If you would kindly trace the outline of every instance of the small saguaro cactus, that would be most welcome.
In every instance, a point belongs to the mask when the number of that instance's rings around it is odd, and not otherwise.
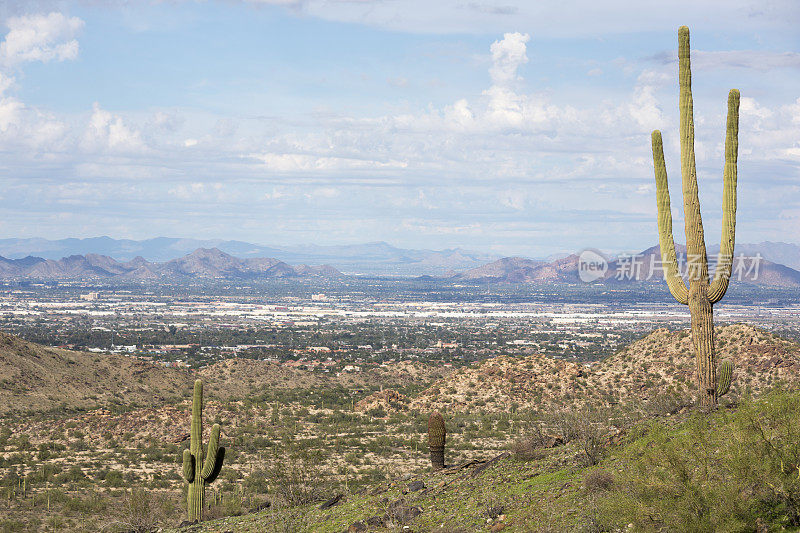
[[[720,250],[713,280],[709,281],[709,271],[700,208],[695,161],[693,107],[691,79],[689,29],[683,25],[679,30],[679,88],[681,166],[689,289],[679,274],[672,232],[672,216],[661,132],[656,130],[651,134],[657,193],[659,239],[664,276],[671,293],[678,302],[690,306],[692,339],[696,354],[696,367],[699,390],[699,406],[707,411],[717,408],[717,399],[729,389],[730,380],[725,388],[719,386],[715,358],[713,314],[712,306],[722,299],[728,287],[733,261],[735,234],[739,112],[740,92],[736,89],[730,90],[728,97],[728,110],[725,148],[722,231]],[[731,379],[732,365],[722,365],[723,379],[727,368],[727,380]]]
[[[446,436],[446,430],[444,420],[442,416],[439,412],[434,412],[429,416],[428,427],[428,434],[430,457],[433,470],[440,470],[444,468],[444,451]]]
[[[203,385],[201,380],[195,380],[192,408],[191,433],[190,448],[183,451],[183,477],[189,483],[187,498],[187,517],[189,521],[201,521],[204,505],[205,485],[211,483],[217,478],[223,463],[226,448],[219,446],[220,430],[219,424],[213,424],[204,462],[204,454],[202,442],[202,421]]]

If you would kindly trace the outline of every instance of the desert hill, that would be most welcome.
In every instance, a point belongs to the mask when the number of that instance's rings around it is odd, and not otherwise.
[[[409,408],[423,410],[469,411],[474,409],[505,410],[513,406],[546,408],[550,406],[579,405],[589,401],[602,404],[623,403],[628,400],[647,401],[664,392],[685,393],[693,387],[694,357],[689,330],[673,331],[660,328],[600,362],[588,365],[536,355],[521,357],[497,357],[482,362],[471,368],[461,369],[435,383],[409,403]],[[718,357],[733,360],[735,367],[731,396],[747,391],[759,392],[780,381],[795,383],[800,381],[800,345],[748,325],[734,324],[716,328],[716,344]]]
[[[325,386],[357,389],[377,385],[397,386],[441,377],[450,371],[415,363],[402,362],[365,368],[363,372],[331,373],[310,372],[272,362],[247,359],[230,359],[213,364],[196,371],[172,368],[120,355],[99,354],[51,348],[26,341],[5,333],[0,334],[0,414],[59,409],[90,409],[116,403],[146,407],[190,397],[193,380],[199,377],[206,383],[209,396],[222,399],[237,398],[258,393],[266,388],[305,388]]]
[[[439,472],[425,468],[404,476],[394,476],[364,489],[338,492],[336,498],[318,500],[282,510],[273,507],[165,531],[187,533],[289,531],[320,533],[398,531],[452,532],[695,531],[776,531],[797,529],[797,519],[793,516],[797,471],[786,467],[796,449],[796,440],[785,436],[797,434],[800,393],[791,390],[775,392],[730,409],[722,409],[700,420],[682,413],[642,420],[619,431],[588,433],[551,444],[530,445],[536,438],[521,438],[505,452],[481,450],[470,460],[453,462]],[[587,449],[599,450],[592,461],[587,460]],[[697,488],[687,496],[686,486]]]
[[[28,342],[4,333],[0,334],[0,415],[16,412],[47,410],[58,408],[92,408],[110,403],[152,405],[162,403],[171,398],[183,398],[189,393],[193,379],[188,372],[118,355],[102,355],[51,348]]]
[[[505,410],[511,407],[581,404],[585,402],[608,404],[623,402],[632,398],[645,401],[664,391],[685,393],[693,387],[694,359],[689,332],[658,329],[600,362],[585,364],[535,354],[523,357],[501,356],[455,371],[433,368],[429,365],[404,362],[364,368],[363,372],[321,373],[292,367],[273,362],[244,359],[229,359],[203,368],[196,372],[167,367],[119,355],[94,354],[46,347],[0,333],[0,414],[33,410],[48,410],[58,407],[87,409],[116,402],[146,406],[186,397],[193,380],[198,377],[206,382],[209,395],[221,399],[242,397],[268,388],[302,388],[339,386],[354,390],[380,385],[390,387],[434,380],[431,386],[412,399],[399,396],[388,389],[361,400],[358,407],[362,411],[380,407],[390,411],[396,409],[468,411],[474,409]],[[800,382],[800,345],[748,325],[736,324],[716,328],[718,357],[730,359],[735,363],[733,394],[749,391],[758,392],[780,381]]]
[[[323,373],[304,370],[285,366],[276,362],[247,359],[228,359],[200,369],[196,375],[206,383],[206,390],[213,396],[224,398],[238,398],[251,394],[257,394],[267,388],[306,388],[326,386],[331,387],[339,386],[350,389],[360,389],[383,385],[388,386],[406,385],[421,381],[426,382],[449,374],[450,369],[441,369],[415,362],[400,362],[365,368],[360,372]]]

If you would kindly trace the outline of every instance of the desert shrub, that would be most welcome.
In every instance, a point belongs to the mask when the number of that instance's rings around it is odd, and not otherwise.
[[[19,520],[13,519],[2,519],[0,522],[0,532],[5,533],[19,532],[23,532],[28,530],[28,525],[24,522]]]
[[[76,440],[70,442],[69,447],[71,450],[78,451],[85,451],[89,449],[89,447],[85,440],[81,439]]]
[[[572,409],[559,409],[547,415],[545,418],[546,423],[555,430],[562,442],[567,443],[572,441],[577,435],[577,429],[578,425],[577,420],[578,417],[577,412]]]
[[[588,492],[592,493],[603,492],[610,490],[614,483],[614,475],[606,470],[599,468],[590,471],[584,478],[584,486]]]
[[[654,396],[647,401],[644,406],[644,410],[647,415],[656,417],[674,414],[684,408],[692,405],[692,400],[687,396],[669,392],[657,392]]]
[[[246,510],[241,499],[232,495],[223,496],[222,501],[213,505],[212,495],[208,493],[207,498],[212,504],[210,510],[204,514],[204,520],[208,520],[231,516],[238,516],[244,514]]]
[[[151,491],[143,489],[134,489],[127,493],[117,516],[107,524],[104,530],[131,533],[149,533],[156,530],[161,522],[165,519],[164,512],[164,506],[161,498]]]
[[[269,482],[268,478],[269,474],[266,469],[255,469],[244,478],[243,485],[248,492],[259,494],[266,494],[269,490]]]
[[[274,492],[283,503],[290,505],[303,505],[322,500],[329,496],[331,483],[321,465],[317,460],[306,460],[283,452],[276,455],[267,470],[267,480]]]
[[[606,441],[603,423],[605,418],[600,412],[593,409],[585,408],[578,413],[577,422],[577,436],[583,455],[583,459],[590,465],[596,465],[600,460],[604,451]]]
[[[121,487],[125,485],[123,474],[123,472],[116,470],[112,469],[101,473],[100,478],[105,481],[105,484],[110,487]]]
[[[606,440],[605,435],[610,413],[587,407],[578,410],[570,408],[557,410],[545,418],[548,425],[554,429],[562,442],[566,443],[576,440],[582,453],[582,459],[589,465],[597,464],[602,456]]]
[[[80,467],[76,465],[72,465],[68,470],[57,475],[55,481],[58,484],[62,484],[68,482],[78,482],[84,480],[86,477],[84,473]]]
[[[514,441],[511,447],[511,451],[516,459],[526,461],[537,460],[545,457],[546,453],[542,446],[541,438],[534,436],[525,436]]]
[[[23,434],[18,436],[14,439],[14,443],[18,450],[23,451],[29,450],[33,449],[33,445],[31,443],[28,435]]]
[[[58,531],[64,529],[66,526],[66,521],[62,516],[58,515],[52,515],[47,518],[46,522],[49,527],[51,531]]]
[[[90,515],[99,513],[105,510],[107,506],[107,502],[98,492],[92,492],[85,497],[72,497],[67,499],[64,503],[64,508],[68,511],[78,513],[85,515]]]

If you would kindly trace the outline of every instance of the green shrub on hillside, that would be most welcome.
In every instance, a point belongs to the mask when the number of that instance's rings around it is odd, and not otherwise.
[[[612,529],[632,524],[637,531],[756,531],[767,525],[777,528],[800,526],[800,393],[776,391],[755,401],[744,401],[736,411],[715,413],[712,417],[697,414],[677,429],[670,429],[662,423],[655,423],[644,429],[643,435],[619,452],[616,458],[620,466],[613,487],[599,502],[598,522],[602,527]]]

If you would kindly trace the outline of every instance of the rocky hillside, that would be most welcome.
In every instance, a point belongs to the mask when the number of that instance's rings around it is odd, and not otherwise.
[[[280,388],[306,388],[324,386],[333,387],[340,386],[354,389],[385,385],[389,386],[406,385],[438,379],[450,373],[450,369],[441,369],[419,363],[404,362],[392,363],[374,367],[365,367],[363,371],[353,372],[330,373],[312,372],[286,366],[275,362],[246,359],[230,359],[199,369],[198,375],[206,384],[206,389],[211,395],[223,398],[240,398],[246,395],[259,393],[267,387]]]
[[[450,376],[436,382],[408,404],[411,409],[429,410],[468,411],[476,409],[496,410],[527,406],[544,408],[589,402],[605,404],[624,402],[628,400],[647,401],[664,392],[687,393],[694,385],[694,355],[689,332],[658,329],[601,362],[588,365],[536,355],[521,357],[499,357],[482,362],[471,368],[458,370]],[[747,391],[758,392],[780,381],[800,382],[800,345],[748,325],[736,324],[716,328],[716,344],[719,357],[730,359],[735,363],[734,380],[731,396]]]
[[[370,532],[432,532],[436,533],[622,531],[650,532],[679,531],[796,531],[800,522],[796,514],[798,489],[796,469],[784,467],[796,457],[797,441],[785,435],[797,435],[800,396],[796,391],[783,391],[710,414],[704,423],[684,413],[651,419],[590,442],[603,451],[587,462],[587,440],[583,437],[551,446],[526,446],[523,438],[504,453],[484,453],[471,460],[456,462],[438,472],[423,471],[377,483],[364,490],[331,492],[316,501],[288,508],[273,505],[242,516],[230,516],[168,531],[190,533],[219,532],[244,533],[293,531],[315,533]]]
[[[160,404],[172,398],[184,398],[189,392],[193,379],[187,372],[117,355],[102,355],[51,348],[27,342],[5,333],[0,334],[0,415],[16,412],[47,410],[58,408],[90,408],[111,403],[149,405]]]
[[[262,392],[267,388],[307,388],[319,386],[357,388],[385,385],[390,386],[406,385],[417,382],[428,382],[446,375],[449,371],[418,363],[402,362],[367,368],[363,372],[319,373],[285,366],[274,362],[245,359],[229,359],[203,368],[197,372],[168,367],[120,355],[99,354],[51,348],[28,342],[4,333],[0,334],[0,415],[59,408],[84,409],[106,406],[113,403],[144,406],[160,405],[173,400],[182,400],[190,396],[193,381],[198,377],[206,383],[209,396],[223,399],[238,398]]]

